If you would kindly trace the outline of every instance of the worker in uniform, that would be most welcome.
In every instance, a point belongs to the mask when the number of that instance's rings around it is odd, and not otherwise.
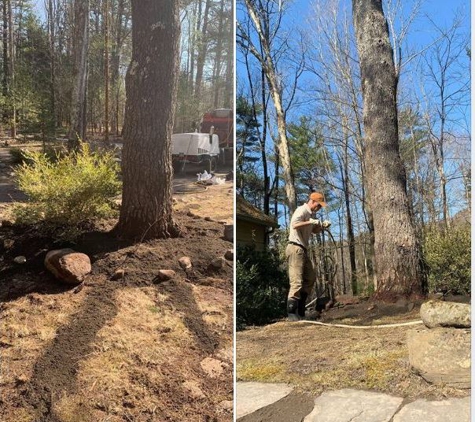
[[[312,192],[309,197],[308,202],[298,207],[293,214],[291,219],[289,236],[286,251],[286,256],[288,264],[288,271],[290,287],[288,295],[287,306],[288,317],[289,321],[295,321],[304,318],[306,301],[310,293],[315,282],[315,273],[313,265],[308,252],[309,241],[312,234],[315,234],[330,226],[330,221],[325,221],[321,222],[319,219],[313,218],[315,213],[327,205],[321,192]]]

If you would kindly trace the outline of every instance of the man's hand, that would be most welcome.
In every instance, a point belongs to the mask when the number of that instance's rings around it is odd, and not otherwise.
[[[321,226],[322,224],[320,220],[311,218],[308,220],[312,225],[317,226]]]
[[[327,220],[325,220],[324,222],[323,220],[322,226],[323,228],[327,228],[331,226],[331,222]]]

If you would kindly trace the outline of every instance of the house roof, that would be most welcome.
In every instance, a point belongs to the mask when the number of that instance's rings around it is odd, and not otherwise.
[[[236,218],[239,219],[270,227],[276,228],[280,226],[273,217],[267,215],[244,199],[241,195],[236,195]]]

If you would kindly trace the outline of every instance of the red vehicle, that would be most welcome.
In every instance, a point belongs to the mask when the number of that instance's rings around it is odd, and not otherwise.
[[[228,162],[233,160],[234,152],[234,115],[232,109],[217,109],[209,113],[205,113],[201,121],[200,130],[201,133],[211,133],[212,126],[214,129],[213,133],[219,136],[219,146],[222,152],[222,158],[223,162]]]

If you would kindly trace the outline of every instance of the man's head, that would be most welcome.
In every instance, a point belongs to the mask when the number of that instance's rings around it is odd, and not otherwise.
[[[319,210],[323,207],[326,207],[327,205],[325,201],[324,200],[324,196],[322,193],[318,192],[314,192],[310,194],[310,195],[308,203],[309,206],[313,213],[314,212]]]

